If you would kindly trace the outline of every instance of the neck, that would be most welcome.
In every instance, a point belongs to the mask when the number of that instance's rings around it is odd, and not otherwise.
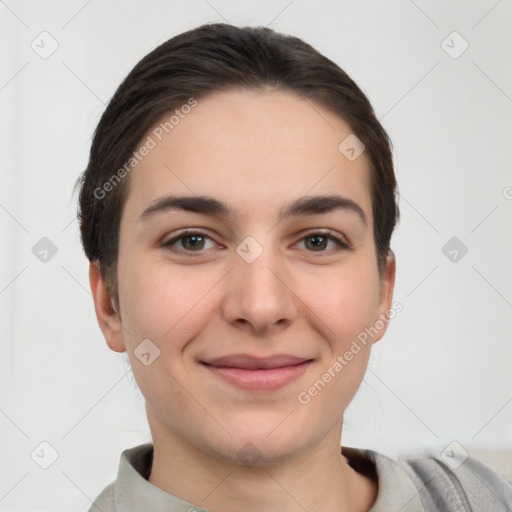
[[[246,467],[208,454],[196,447],[186,443],[180,438],[167,431],[163,436],[158,428],[153,428],[154,458],[149,482],[163,490],[183,500],[214,512],[230,512],[242,509],[248,512],[275,510],[282,512],[315,511],[340,511],[361,512],[370,510],[377,497],[377,483],[356,472],[342,455],[339,441],[341,432],[341,424],[317,445],[277,464],[262,466]]]

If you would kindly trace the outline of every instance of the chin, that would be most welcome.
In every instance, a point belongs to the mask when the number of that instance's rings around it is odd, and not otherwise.
[[[277,465],[292,459],[297,452],[297,445],[287,446],[277,445],[264,439],[257,439],[249,440],[247,436],[246,439],[235,442],[225,454],[216,454],[221,455],[232,464],[247,467],[264,467]]]
[[[296,427],[290,430],[290,425],[279,425],[279,421],[274,421],[269,429],[268,422],[263,422],[263,426],[259,428],[253,424],[248,428],[232,430],[233,436],[226,440],[226,444],[223,448],[217,443],[214,448],[217,456],[221,455],[230,462],[238,465],[251,467],[276,465],[291,459],[307,445],[307,439],[300,439],[300,433],[304,434],[305,430]],[[220,449],[225,453],[219,453]],[[281,422],[285,415],[280,418]]]

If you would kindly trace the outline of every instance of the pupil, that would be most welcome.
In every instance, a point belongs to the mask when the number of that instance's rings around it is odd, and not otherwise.
[[[310,237],[311,245],[312,243],[313,248],[325,248],[326,237],[322,236],[314,236]]]
[[[187,237],[186,236],[185,243],[187,244],[192,248],[196,248],[200,246],[201,245],[203,241],[202,236],[198,235],[192,235]]]

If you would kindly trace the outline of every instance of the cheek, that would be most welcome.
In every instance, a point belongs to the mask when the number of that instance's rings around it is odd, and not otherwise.
[[[321,278],[315,278],[314,286],[304,286],[300,296],[309,297],[305,302],[307,307],[315,313],[324,335],[340,350],[363,330],[374,322],[378,305],[379,285],[377,273],[368,266],[351,266],[350,269],[340,269],[337,273],[331,271]]]
[[[200,272],[193,265],[180,267],[152,260],[138,259],[134,257],[130,260],[126,259],[119,267],[119,282],[123,289],[121,308],[123,315],[123,325],[129,333],[132,347],[143,339],[148,338],[154,340],[162,350],[177,350],[179,346],[171,341],[185,340],[194,334],[190,329],[201,330],[202,320],[207,321],[205,309],[208,304],[208,292],[213,289],[218,278],[216,273]]]
[[[119,284],[123,286],[121,307],[125,341],[135,378],[146,400],[157,409],[162,408],[171,395],[174,406],[184,413],[191,407],[190,398],[179,383],[183,381],[183,362],[182,353],[188,342],[201,333],[211,319],[213,293],[209,293],[214,287],[219,277],[204,273],[200,273],[192,267],[178,267],[148,259],[132,257],[121,262],[119,266]],[[197,395],[194,384],[189,383],[186,389]],[[144,361],[141,355],[149,352],[150,356]],[[148,338],[156,347],[147,343]]]
[[[317,330],[321,332],[325,341],[325,355],[314,374],[297,396],[300,407],[304,407],[311,416],[321,418],[324,425],[334,425],[352,400],[358,389],[366,371],[372,343],[365,330],[374,324],[378,303],[378,274],[371,271],[369,265],[360,267],[352,266],[348,272],[331,273],[328,278],[321,280],[315,288],[311,287],[310,299],[308,305],[315,313]]]

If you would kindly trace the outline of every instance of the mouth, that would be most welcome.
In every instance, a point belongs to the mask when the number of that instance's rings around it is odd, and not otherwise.
[[[201,362],[201,364],[215,376],[224,380],[235,386],[246,390],[259,391],[271,391],[284,387],[300,377],[314,360],[285,354],[262,358],[241,354],[225,356]]]

